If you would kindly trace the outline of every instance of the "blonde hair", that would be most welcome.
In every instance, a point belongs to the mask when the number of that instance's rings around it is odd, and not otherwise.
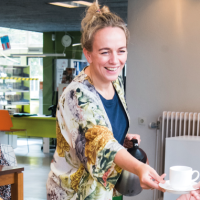
[[[124,31],[126,38],[126,43],[128,42],[129,36],[129,32],[124,21],[118,16],[110,11],[108,7],[107,6],[103,6],[100,10],[100,5],[98,4],[98,0],[97,0],[87,9],[85,17],[83,18],[81,23],[82,33],[81,41],[82,47],[91,52],[92,52],[92,47],[95,33],[99,30],[108,27],[116,27],[120,28]]]

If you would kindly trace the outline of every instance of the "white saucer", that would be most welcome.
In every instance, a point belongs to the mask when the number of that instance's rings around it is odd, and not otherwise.
[[[173,189],[170,185],[169,180],[167,180],[164,184],[160,183],[159,184],[160,187],[166,190],[166,192],[172,193],[175,194],[181,194],[179,195],[184,194],[190,193],[190,191],[196,190],[198,189],[193,188],[193,185],[197,184],[197,182],[191,182],[193,183],[189,186],[188,187],[187,189],[181,190],[177,190]]]

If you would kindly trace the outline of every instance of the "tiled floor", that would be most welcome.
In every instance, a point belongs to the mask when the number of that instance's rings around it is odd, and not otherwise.
[[[46,200],[46,183],[48,174],[50,170],[50,164],[55,150],[51,150],[51,153],[47,154],[44,154],[41,149],[42,143],[42,138],[30,138],[29,141],[29,154],[26,144],[26,139],[20,138],[18,138],[17,145],[18,143],[18,147],[14,149],[19,167],[24,167],[24,200]]]

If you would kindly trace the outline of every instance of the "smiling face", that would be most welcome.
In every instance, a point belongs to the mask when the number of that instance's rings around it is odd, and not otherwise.
[[[90,52],[84,49],[84,53],[87,59],[90,64],[90,70],[92,73],[92,77],[93,79],[97,79],[101,82],[105,83],[109,83],[112,81],[116,80],[119,74],[123,68],[127,59],[127,55],[126,38],[125,34],[123,30],[117,27],[107,27],[97,31],[94,36],[93,44],[93,48],[92,52]]]

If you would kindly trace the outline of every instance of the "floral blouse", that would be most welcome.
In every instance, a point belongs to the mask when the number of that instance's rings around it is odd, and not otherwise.
[[[53,159],[47,183],[47,199],[70,200],[112,200],[112,196],[121,195],[113,189],[121,173],[122,169],[115,164],[114,160],[116,153],[124,147],[119,144],[114,137],[112,131],[112,127],[100,98],[88,75],[83,70],[66,88],[60,98],[58,104],[56,117],[57,117],[56,127],[57,141],[57,147]],[[124,93],[123,86],[121,78],[118,78],[113,84],[125,110],[129,119]]]

